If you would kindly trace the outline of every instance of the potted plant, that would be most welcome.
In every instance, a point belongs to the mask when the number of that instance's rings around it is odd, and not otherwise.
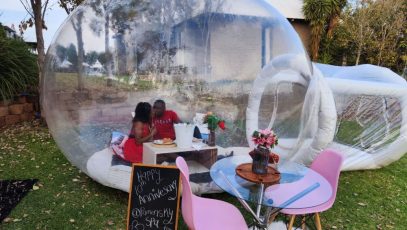
[[[208,145],[211,146],[215,146],[215,131],[217,127],[221,128],[222,130],[226,129],[224,120],[221,119],[217,116],[211,112],[208,112],[205,117],[203,122],[208,124],[208,129],[210,132],[208,138]]]
[[[253,159],[252,168],[253,173],[258,174],[267,174],[267,168],[269,163],[278,163],[279,158],[277,154],[271,153],[271,149],[278,144],[278,138],[276,134],[270,129],[266,129],[264,130],[254,131],[252,135],[252,140],[256,146],[254,150],[249,153]]]

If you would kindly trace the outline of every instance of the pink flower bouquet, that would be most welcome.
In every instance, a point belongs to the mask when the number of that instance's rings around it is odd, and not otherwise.
[[[258,146],[262,146],[268,149],[270,149],[274,147],[274,146],[278,144],[278,138],[274,131],[270,129],[263,129],[265,130],[254,131],[252,135],[252,141]]]
[[[278,145],[278,138],[274,131],[270,129],[266,129],[262,130],[256,131],[252,134],[252,140],[257,146],[258,147],[262,147],[266,149],[270,152],[268,160],[269,158],[269,163],[278,163],[279,161],[279,157],[277,154],[270,151],[275,145]],[[252,151],[249,153],[252,158],[254,157],[255,151]]]

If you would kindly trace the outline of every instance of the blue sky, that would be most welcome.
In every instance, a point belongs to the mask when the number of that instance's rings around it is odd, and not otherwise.
[[[4,25],[11,27],[13,23],[18,33],[18,26],[20,22],[25,19],[29,19],[29,14],[25,10],[19,0],[0,0],[0,22]],[[46,23],[48,30],[43,30],[46,49],[52,41],[54,35],[60,26],[67,17],[67,15],[65,11],[56,4],[57,0],[50,0],[50,9],[48,9],[45,18]],[[34,28],[29,28],[23,35],[25,41],[36,41]]]

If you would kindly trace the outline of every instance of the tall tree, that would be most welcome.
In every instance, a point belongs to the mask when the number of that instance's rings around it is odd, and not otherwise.
[[[19,27],[21,34],[29,27],[35,26],[35,30],[37,43],[37,62],[39,74],[39,92],[41,92],[43,85],[43,76],[42,78],[44,64],[45,60],[45,53],[43,33],[43,29],[47,29],[45,22],[45,14],[48,8],[49,0],[19,0],[27,12],[31,17],[26,21],[22,21]]]
[[[83,63],[85,58],[84,55],[84,45],[82,33],[82,22],[84,17],[84,13],[83,11],[79,11],[71,21],[72,27],[75,32],[77,40],[77,49],[78,47],[77,55],[77,59],[75,65],[77,66],[78,84],[77,88],[80,91],[84,89],[83,68]],[[84,1],[82,0],[59,0],[58,2],[60,6],[61,7],[65,10],[68,15],[77,7]]]
[[[407,14],[407,5],[404,0],[356,0],[349,4],[342,13],[340,22],[337,28],[334,32],[332,40],[325,39],[323,44],[324,54],[326,51],[327,43],[331,43],[332,49],[327,52],[339,62],[342,56],[348,62],[354,64],[367,63],[384,66],[391,68],[397,72],[402,72],[406,64],[406,43],[407,38],[406,34]],[[342,64],[337,62],[335,64]]]
[[[348,16],[347,21],[348,28],[347,29],[351,35],[354,39],[354,42],[356,46],[356,56],[355,65],[358,65],[361,57],[365,49],[367,42],[371,41],[371,37],[373,36],[374,32],[370,25],[372,20],[372,14],[370,6],[370,2],[362,0],[356,2],[356,6],[352,14]]]
[[[312,60],[315,61],[318,59],[318,53],[321,40],[324,33],[327,20],[332,12],[332,5],[330,1],[324,0],[304,0],[303,10],[305,19],[309,21],[311,28],[311,37],[310,48]]]
[[[112,11],[117,7],[122,5],[115,1],[99,0],[90,1],[90,5],[94,12],[98,17],[103,17],[104,21],[97,19],[93,20],[90,25],[93,32],[95,32],[98,36],[104,29],[104,38],[105,36],[104,44],[105,48],[104,57],[105,65],[107,73],[107,86],[112,86],[113,82],[113,56],[110,50],[110,35]],[[102,24],[103,21],[103,26]]]
[[[407,2],[400,0],[377,0],[372,3],[373,19],[371,26],[375,32],[370,46],[368,50],[371,51],[369,57],[369,62],[380,66],[384,64],[388,66],[396,66],[398,57],[397,53],[397,49],[402,41],[406,41],[404,34],[407,22],[407,14],[406,10]]]
[[[333,33],[333,32],[339,21],[341,13],[343,9],[346,5],[347,4],[347,0],[330,0],[330,4],[332,5],[330,7],[331,11],[328,20],[327,35],[328,39],[332,39]]]

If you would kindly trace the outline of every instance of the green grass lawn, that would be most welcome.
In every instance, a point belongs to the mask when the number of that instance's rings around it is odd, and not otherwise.
[[[70,164],[58,148],[46,128],[28,123],[0,130],[0,179],[18,179],[39,178],[38,189],[32,191],[22,200],[5,221],[0,225],[0,229],[125,229],[128,194],[117,190],[105,187],[95,182]],[[324,229],[405,229],[407,225],[407,155],[390,166],[377,170],[346,172],[341,173],[339,189],[336,202],[333,208],[322,214],[322,222]],[[221,199],[236,204],[248,218],[248,214],[238,204],[235,198],[225,194],[210,195],[211,198]],[[186,229],[185,225],[181,222],[180,229]]]

